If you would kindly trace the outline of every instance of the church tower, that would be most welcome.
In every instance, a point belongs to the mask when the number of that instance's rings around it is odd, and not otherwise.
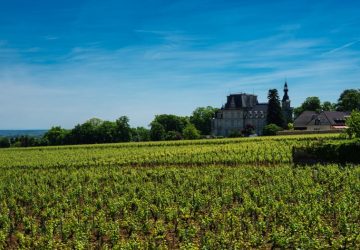
[[[282,99],[282,111],[284,119],[286,123],[287,124],[293,122],[293,109],[291,106],[290,97],[289,99],[288,92],[288,85],[286,81],[285,80],[284,91],[284,95]]]

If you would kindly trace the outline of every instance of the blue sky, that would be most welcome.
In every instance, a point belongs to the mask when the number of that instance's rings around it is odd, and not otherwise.
[[[85,0],[59,1],[37,0],[0,0],[0,129],[48,128],[54,125],[70,128],[92,117],[113,120],[123,115],[128,115],[132,126],[147,126],[156,114],[169,113],[188,116],[196,107],[209,105],[219,107],[224,103],[228,94],[236,92],[248,92],[257,94],[260,102],[265,102],[268,89],[277,88],[281,95],[285,77],[289,84],[289,93],[293,106],[298,106],[307,96],[319,96],[322,101],[336,101],[343,89],[360,87],[360,1],[271,1],[151,0],[133,1],[111,0],[97,1]]]

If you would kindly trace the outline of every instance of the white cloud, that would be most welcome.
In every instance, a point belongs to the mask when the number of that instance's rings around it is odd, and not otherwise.
[[[360,42],[360,39],[357,40],[352,42],[350,42],[345,44],[341,46],[331,50],[323,54],[328,55],[334,53],[349,47],[359,42]]]

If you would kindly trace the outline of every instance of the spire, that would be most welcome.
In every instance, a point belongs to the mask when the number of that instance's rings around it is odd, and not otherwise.
[[[288,92],[288,88],[287,81],[285,81],[284,88],[284,95],[282,101],[283,102],[290,100],[289,99]]]

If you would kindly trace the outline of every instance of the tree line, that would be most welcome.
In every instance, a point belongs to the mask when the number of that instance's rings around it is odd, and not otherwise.
[[[214,116],[217,109],[210,106],[196,108],[190,117],[186,116],[179,116],[171,114],[166,114],[156,115],[154,119],[150,124],[150,129],[143,127],[130,127],[128,116],[122,116],[114,121],[105,121],[97,118],[93,118],[81,124],[76,125],[73,129],[66,129],[56,125],[46,132],[43,136],[39,138],[27,136],[23,136],[11,138],[0,138],[0,147],[19,147],[42,146],[69,145],[103,143],[153,141],[191,139],[199,139],[211,134],[211,120]]]
[[[0,147],[19,147],[61,145],[90,144],[101,143],[153,141],[191,139],[197,139],[205,137],[211,134],[211,121],[214,117],[218,109],[210,106],[205,107],[199,107],[194,110],[190,116],[179,116],[171,114],[165,114],[157,115],[149,125],[150,128],[140,127],[132,128],[129,124],[129,117],[123,116],[114,121],[104,121],[97,118],[93,118],[81,124],[76,125],[73,129],[65,129],[59,126],[53,127],[49,130],[40,138],[26,136],[22,136],[11,138],[0,138]],[[360,89],[347,89],[342,92],[337,103],[332,103],[327,101],[321,102],[319,98],[314,96],[308,97],[305,100],[300,106],[294,109],[294,118],[298,116],[304,111],[345,111],[360,110]],[[284,129],[291,129],[292,121],[287,121],[283,115],[279,96],[277,89],[270,89],[268,93],[268,104],[267,126],[264,127],[263,135],[273,135],[278,131]],[[242,131],[230,136],[247,136],[253,133],[254,129],[248,125]]]

